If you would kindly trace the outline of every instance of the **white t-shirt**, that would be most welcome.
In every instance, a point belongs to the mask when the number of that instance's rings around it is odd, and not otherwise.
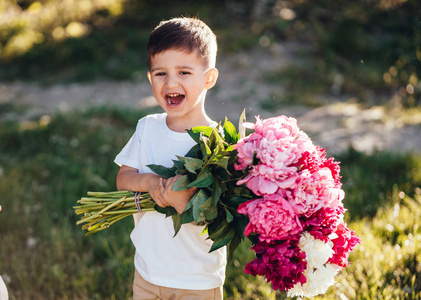
[[[226,257],[226,246],[210,253],[209,252],[212,243],[207,234],[201,235],[204,227],[191,224],[183,224],[175,238],[172,217],[166,218],[164,214],[156,212],[145,212],[130,235],[136,249],[135,258],[135,266],[137,270],[144,279],[156,285],[174,288],[197,290],[212,289],[223,285],[225,279]],[[153,172],[146,165],[155,164],[171,167],[176,156],[184,156],[196,142],[186,133],[182,133],[171,131],[166,124],[166,113],[149,115],[139,120],[135,133],[115,159],[116,164],[125,165],[138,169],[140,173],[149,173]]]

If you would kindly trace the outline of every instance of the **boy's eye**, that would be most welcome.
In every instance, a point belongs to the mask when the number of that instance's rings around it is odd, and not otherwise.
[[[192,74],[190,72],[186,71],[181,71],[180,73],[181,75],[185,75]]]
[[[156,76],[164,76],[167,74],[164,72],[159,72],[154,75]]]

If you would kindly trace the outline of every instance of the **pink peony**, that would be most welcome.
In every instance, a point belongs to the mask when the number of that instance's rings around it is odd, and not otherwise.
[[[250,173],[249,175],[244,178],[244,179],[237,182],[238,185],[245,183],[248,189],[249,188],[255,195],[260,196],[267,194],[275,194],[278,189],[278,185],[273,181],[264,177],[265,176],[252,176]]]
[[[331,239],[333,245],[334,255],[328,262],[335,264],[341,267],[345,267],[349,264],[348,259],[348,253],[352,251],[356,246],[361,243],[361,241],[358,236],[356,236],[354,231],[351,230],[346,227],[346,223],[342,223],[337,226],[335,233],[335,237]]]
[[[301,171],[302,170],[309,170],[311,174],[318,170],[323,161],[325,154],[324,149],[321,149],[317,146],[315,146],[315,151],[311,152],[307,151],[303,152],[301,156],[298,160],[294,165]]]
[[[335,183],[328,168],[322,168],[311,174],[309,170],[304,170],[299,173],[295,182],[295,184],[288,189],[277,191],[280,194],[290,202],[295,212],[300,215],[304,215],[308,216],[323,207],[328,207],[335,208],[341,205],[344,195],[343,190],[337,188]]]
[[[297,162],[304,151],[314,151],[315,147],[307,135],[303,132],[299,130],[295,119],[282,116],[271,118],[264,120],[256,119],[255,134],[262,137],[256,157],[264,164],[279,172],[295,166],[292,165]]]
[[[313,176],[316,177],[324,172],[324,177],[327,181],[332,180],[331,187],[340,188],[339,179],[339,168],[337,163],[333,162],[333,159],[326,160],[324,149],[314,146],[310,138],[303,132],[298,127],[295,119],[282,116],[262,120],[257,116],[255,124],[247,123],[249,128],[254,128],[255,132],[239,141],[234,147],[238,152],[238,163],[234,166],[238,170],[249,168],[249,174],[244,178],[238,182],[238,185],[244,184],[258,196],[276,193],[282,194],[284,189],[289,189],[296,179],[300,172],[306,171],[311,174],[319,173]],[[327,203],[334,202],[333,206],[338,205],[338,201],[340,191],[338,190],[331,195],[334,199],[324,201]],[[325,194],[329,192],[326,189]]]
[[[249,222],[246,226],[245,231],[245,235],[247,236],[253,233],[259,234],[259,240],[269,242],[275,240],[282,240],[294,235],[298,234],[303,230],[297,215],[295,215],[290,204],[284,199],[278,195],[274,195],[266,196],[262,199],[254,199],[241,204],[238,208],[239,213],[247,215],[249,218]]]
[[[340,170],[339,163],[334,161],[334,159],[332,158],[330,158],[323,161],[322,166],[328,168],[331,172],[333,178],[337,188],[340,188],[342,185],[340,181],[341,177],[340,174]]]
[[[314,213],[308,217],[300,217],[300,220],[303,227],[303,231],[308,232],[315,238],[326,242],[330,241],[329,236],[335,231],[339,223],[343,221],[343,215],[345,210],[341,205],[335,209],[327,207],[319,210]]]
[[[256,134],[252,134],[241,140],[236,144],[234,145],[234,149],[237,150],[238,164],[235,164],[234,166],[236,170],[242,170],[252,166],[254,157],[259,147],[261,136]]]
[[[245,184],[254,193],[259,196],[273,194],[277,193],[279,189],[286,189],[290,187],[295,184],[296,179],[298,175],[295,167],[290,168],[286,168],[283,172],[279,172],[268,166],[263,164],[259,164],[254,166],[246,177],[238,181],[237,185]]]
[[[300,157],[300,152],[298,148],[298,145],[294,142],[295,138],[294,136],[288,136],[288,135],[281,139],[277,139],[275,132],[269,131],[267,135],[263,136],[260,142],[260,146],[257,155],[261,162],[277,170],[282,170],[290,165]]]
[[[267,282],[271,282],[274,289],[285,291],[297,284],[303,284],[306,282],[306,278],[303,274],[307,267],[307,264],[305,259],[306,255],[302,252],[298,246],[298,240],[300,236],[299,235],[286,241],[269,243],[264,242],[260,242],[250,248],[256,252],[257,258],[246,265],[245,272],[254,276],[260,275],[266,277]]]

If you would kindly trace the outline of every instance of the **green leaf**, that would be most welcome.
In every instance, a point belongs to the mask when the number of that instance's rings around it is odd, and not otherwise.
[[[192,197],[185,208],[184,211],[185,212],[190,209],[193,205],[193,203],[192,199],[197,195],[199,191],[196,191],[196,192]]]
[[[185,168],[184,163],[182,161],[178,160],[173,160],[174,166],[177,170],[184,170]]]
[[[218,131],[214,128],[212,128],[212,132],[209,138],[209,145],[210,149],[213,149],[213,152],[214,154],[218,152],[220,150],[215,148],[223,141],[223,140]]]
[[[204,218],[206,220],[204,221],[210,222],[217,218],[218,216],[218,211],[217,207],[212,205],[212,197],[209,197],[200,207],[198,213],[198,215]]]
[[[202,189],[194,195],[197,197],[194,197],[189,201],[192,202],[193,212],[193,217],[195,222],[197,223],[201,222],[205,220],[201,213],[200,207],[201,207],[203,203],[205,203],[208,198],[209,198],[205,191]]]
[[[202,231],[200,235],[200,236],[204,236],[203,235],[208,233],[208,226],[205,226],[205,227]]]
[[[215,160],[217,156],[219,151],[220,151],[220,147],[221,146],[217,145],[213,148],[213,152],[210,158],[209,157],[209,161],[211,161],[211,162]]]
[[[226,118],[225,117],[225,121],[223,127],[225,137],[225,141],[230,144],[232,143],[236,143],[237,141],[237,134],[235,126]]]
[[[243,239],[244,237],[244,232],[245,228],[249,222],[249,220],[247,216],[240,214],[236,213],[236,217],[233,223],[236,231]]]
[[[173,215],[177,213],[177,211],[172,207],[168,206],[163,208],[164,207],[160,207],[157,205],[155,205],[154,209],[158,212],[166,215],[166,217],[172,216]]]
[[[218,216],[218,208],[213,206],[209,206],[206,210],[202,211],[201,214],[205,219],[206,222],[211,222],[215,220]]]
[[[244,138],[245,136],[245,131],[246,129],[244,128],[242,124],[246,121],[246,117],[245,108],[240,116],[239,121],[239,138]]]
[[[203,161],[200,159],[185,157],[184,158],[184,163],[185,167],[188,171],[192,173],[197,174],[197,170],[201,170],[203,166]]]
[[[208,252],[212,252],[228,244],[232,239],[235,235],[235,231],[230,229],[226,231],[223,236],[215,240],[211,247],[210,251]]]
[[[199,208],[209,197],[206,192],[202,189],[198,189],[198,190],[195,194],[191,199],[188,205],[191,203],[191,207],[197,206]]]
[[[208,227],[209,238],[212,240],[214,240],[222,236],[227,229],[229,225],[225,220],[221,219],[219,219],[219,220],[209,224]]]
[[[215,128],[212,128],[212,135],[213,135],[215,139],[215,143],[220,143],[218,142],[223,141],[223,137],[222,137],[220,132]]]
[[[193,214],[193,209],[191,208],[189,209],[184,211],[181,215],[181,223],[183,224],[190,223],[194,221]]]
[[[236,234],[235,233],[232,239],[227,246],[228,257],[227,262],[228,264],[232,261],[234,252],[241,242],[242,239],[240,235]]]
[[[227,170],[225,170],[221,168],[216,168],[218,169],[214,170],[214,174],[218,176],[217,177],[221,180],[219,181],[228,181],[230,180],[230,176],[228,175]]]
[[[175,182],[171,189],[173,191],[181,191],[185,190],[189,188],[188,185],[190,184],[190,180],[189,180],[187,175],[183,175]]]
[[[182,223],[181,222],[181,215],[177,213],[173,215],[172,216],[172,217],[174,228],[175,233],[174,236],[175,237],[181,228]]]
[[[199,143],[200,141],[201,136],[201,132],[196,130],[195,132],[192,128],[191,130],[187,130],[188,133],[196,143]]]
[[[232,197],[227,201],[227,205],[231,206],[229,207],[233,207],[235,208],[239,206],[241,204],[249,200],[251,200],[246,198],[240,197],[235,196],[237,197]]]
[[[147,165],[154,173],[165,178],[170,178],[175,176],[176,175],[175,172],[176,171],[175,167],[169,168],[160,165],[150,164],[148,165]]]
[[[225,209],[226,215],[226,220],[229,224],[230,223],[233,221],[234,217],[228,209]]]
[[[209,137],[210,136],[212,132],[212,128],[207,126],[196,126],[198,127],[193,127],[193,128],[187,131],[190,136],[198,143],[199,143],[201,135],[201,133],[204,135]]]
[[[233,152],[235,149],[234,150],[234,145],[229,145],[226,149],[227,152],[230,152],[230,156],[232,151]]]
[[[211,172],[210,172],[208,168],[204,168],[199,174],[196,180],[195,180],[187,185],[187,188],[197,187],[198,188],[202,188],[207,187],[211,185],[213,181],[213,177]]]
[[[228,169],[228,164],[230,157],[226,156],[225,156],[218,158],[218,157],[213,160],[210,164],[219,166],[226,170]]]
[[[208,159],[208,155],[209,157],[212,153],[212,152],[209,146],[210,142],[210,141],[207,137],[203,137],[200,143],[201,151],[204,158],[203,160],[206,162]]]
[[[222,193],[222,186],[220,181],[216,178],[214,178],[213,181],[213,185],[212,200],[212,204],[213,206],[217,206],[218,203]]]
[[[194,145],[185,156],[186,157],[197,157],[197,153],[201,150],[201,148],[199,144],[200,143],[198,143]]]
[[[194,195],[192,197],[185,208],[184,211],[185,212],[191,208],[192,208],[194,203],[196,203],[197,199],[194,198],[199,197],[207,197],[206,192],[205,192],[202,190],[198,189]],[[204,192],[204,196],[203,194]]]

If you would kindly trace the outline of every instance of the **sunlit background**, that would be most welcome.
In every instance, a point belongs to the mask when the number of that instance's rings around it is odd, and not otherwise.
[[[351,256],[351,265],[338,275],[337,282],[322,299],[421,299],[421,134],[421,2],[417,0],[251,0],[181,1],[89,0],[23,1],[0,0],[0,206],[0,274],[8,287],[11,299],[130,299],[133,274],[133,250],[128,236],[132,225],[130,219],[96,236],[85,238],[76,221],[72,206],[89,190],[114,190],[117,168],[112,161],[133,132],[137,118],[158,110],[145,75],[147,71],[146,42],[150,31],[162,20],[177,16],[198,16],[208,24],[218,36],[219,48],[217,64],[220,74],[217,85],[208,93],[206,107],[213,119],[220,121],[227,115],[234,123],[245,107],[249,121],[256,115],[267,117],[284,114],[298,118],[299,126],[341,163],[348,225],[360,235],[362,243]],[[274,291],[261,279],[245,275],[242,268],[253,256],[245,242],[228,268],[225,292],[227,299],[285,299],[284,293]]]

